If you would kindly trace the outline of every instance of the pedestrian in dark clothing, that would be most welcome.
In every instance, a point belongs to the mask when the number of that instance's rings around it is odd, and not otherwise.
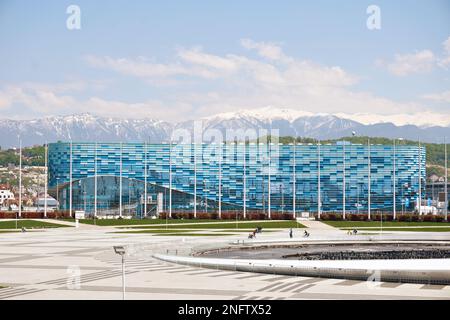
[[[293,232],[292,227],[289,232],[289,237],[292,238],[293,238]]]

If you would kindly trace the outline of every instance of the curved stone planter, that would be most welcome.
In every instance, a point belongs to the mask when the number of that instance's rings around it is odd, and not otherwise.
[[[283,275],[316,277],[346,279],[354,280],[371,281],[401,282],[410,283],[441,284],[450,284],[450,259],[428,259],[406,260],[350,260],[304,261],[231,259],[207,258],[175,256],[159,254],[155,254],[154,257],[161,260],[174,263],[213,269],[274,274]]]

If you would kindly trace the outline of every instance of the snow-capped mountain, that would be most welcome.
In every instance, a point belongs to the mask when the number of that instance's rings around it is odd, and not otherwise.
[[[170,135],[171,124],[162,121],[149,119],[123,119],[100,117],[89,114],[77,114],[79,115],[47,117],[40,119],[19,121],[17,120],[0,120],[0,144],[2,148],[7,148],[17,146],[18,137],[20,134],[24,146],[28,146],[47,142],[66,141],[96,141],[100,142],[105,141],[115,142],[124,141],[147,141],[160,142]]]
[[[450,137],[450,127],[420,127],[412,125],[398,126],[391,123],[380,123],[368,125],[349,119],[329,114],[317,114],[289,109],[282,109],[270,107],[258,109],[244,110],[218,114],[196,120],[190,120],[177,123],[170,123],[153,119],[122,119],[97,116],[90,114],[83,114],[67,116],[55,116],[32,120],[0,120],[0,144],[2,148],[17,147],[19,134],[25,146],[60,141],[72,141],[122,142],[144,141],[157,142],[167,141],[174,130],[179,129],[184,129],[191,133],[199,126],[202,130],[213,129],[221,131],[226,139],[226,130],[244,130],[253,129],[260,133],[264,130],[277,129],[280,136],[290,136],[309,137],[323,139],[338,138],[351,135],[354,130],[358,135],[394,138],[402,137],[406,139],[416,140],[420,138],[423,142],[441,142],[444,136]]]
[[[360,125],[360,123],[350,120],[326,114],[317,114],[289,109],[282,109],[270,107],[251,110],[242,110],[235,112],[223,113],[201,119],[203,130],[212,129],[220,130],[224,135],[227,130],[251,129],[256,130],[264,129],[268,131],[276,128],[281,136],[319,137],[319,138],[340,136],[347,131],[351,133],[352,129]],[[193,130],[195,120],[178,123],[175,127]]]

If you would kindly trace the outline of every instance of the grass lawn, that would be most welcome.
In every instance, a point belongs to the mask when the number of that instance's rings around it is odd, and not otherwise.
[[[403,228],[392,228],[384,229],[382,230],[387,232],[393,231],[397,231],[414,232],[450,232],[450,227],[428,228],[410,228],[407,227]],[[372,229],[364,228],[360,228],[362,229],[358,229],[358,231],[381,231],[382,229],[380,228],[370,228]]]
[[[17,221],[17,228],[21,228],[24,227],[28,229],[37,228],[54,228],[63,227],[67,227],[69,226],[52,223],[39,221],[31,220],[24,220],[20,219],[18,220]],[[16,227],[16,222],[15,220],[11,220],[9,221],[0,221],[0,229],[15,229]]]
[[[166,229],[206,229],[204,230],[213,229],[228,229],[226,230],[235,229],[247,229],[252,230],[260,226],[263,228],[263,233],[265,228],[306,228],[305,226],[295,221],[272,221],[252,222],[244,221],[246,222],[232,223],[217,223],[217,219],[214,223],[193,224],[179,225],[168,225]],[[142,228],[151,229],[157,229],[166,228],[163,226],[146,226],[144,227],[131,227],[134,229],[144,229]]]
[[[341,228],[354,228],[375,227],[380,227],[381,224],[380,221],[321,221],[324,223],[334,227]],[[450,227],[450,222],[407,222],[383,221],[383,227],[401,227],[414,226],[418,227],[423,226],[433,226],[446,227]]]
[[[216,222],[221,220],[209,219],[150,219],[97,219],[95,224],[101,226],[115,226],[138,225],[142,225],[165,224],[179,224],[188,223],[192,224],[199,223]],[[79,222],[81,223],[94,225],[94,219],[80,219]],[[61,219],[67,221],[75,222],[75,219],[71,218]]]
[[[203,233],[192,233],[191,230],[185,230],[187,231],[181,230],[137,230],[133,231],[127,231],[115,232],[113,233],[128,234],[149,234],[154,235],[175,236],[221,236],[234,235],[236,234],[230,233],[211,233],[207,234]]]
[[[225,234],[226,233],[218,234],[205,234],[187,233],[174,233],[172,234],[166,234],[163,236],[200,236],[200,237],[204,236],[208,237],[209,236],[215,236],[213,237],[221,236],[225,236],[236,235],[231,233]]]
[[[168,226],[171,228],[215,229],[213,228],[220,229],[236,229],[236,224],[234,220],[201,219],[124,219],[97,219],[95,224],[101,226],[130,226],[135,225],[135,228],[144,228],[142,226],[150,228],[163,228],[160,226],[154,226],[152,225],[179,224],[189,224],[189,226]],[[306,227],[294,221],[289,220],[283,221],[267,221],[257,222],[246,220],[239,220],[239,229],[244,228],[253,229],[260,225],[264,228],[296,228],[297,226],[301,229]],[[80,219],[79,223],[89,224],[94,225],[94,219]],[[76,220],[67,218],[61,220],[74,222]]]
[[[127,231],[109,232],[112,233],[152,233],[157,234],[174,233],[178,233],[178,232],[182,233],[186,232],[190,232],[192,230],[186,229],[181,229],[183,230],[175,229],[164,230],[162,229],[148,229],[144,230],[133,230]]]
[[[210,230],[213,232],[228,232],[233,231],[235,233],[249,233],[254,231],[254,229],[237,229],[232,230],[228,229],[225,229],[221,230]],[[278,230],[264,230],[263,228],[263,233],[277,232],[276,231]]]

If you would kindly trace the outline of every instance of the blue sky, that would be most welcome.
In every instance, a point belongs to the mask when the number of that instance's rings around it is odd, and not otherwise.
[[[423,1],[208,1],[17,1],[0,0],[0,109],[3,118],[19,119],[88,112],[108,116],[144,117],[175,121],[246,109],[253,109],[271,106],[301,111],[340,114],[363,122],[392,121],[400,124],[409,123],[450,125],[450,1]],[[81,30],[68,30],[66,26],[66,8],[73,3],[81,9]],[[381,9],[381,30],[369,30],[366,25],[368,6],[374,4]]]

